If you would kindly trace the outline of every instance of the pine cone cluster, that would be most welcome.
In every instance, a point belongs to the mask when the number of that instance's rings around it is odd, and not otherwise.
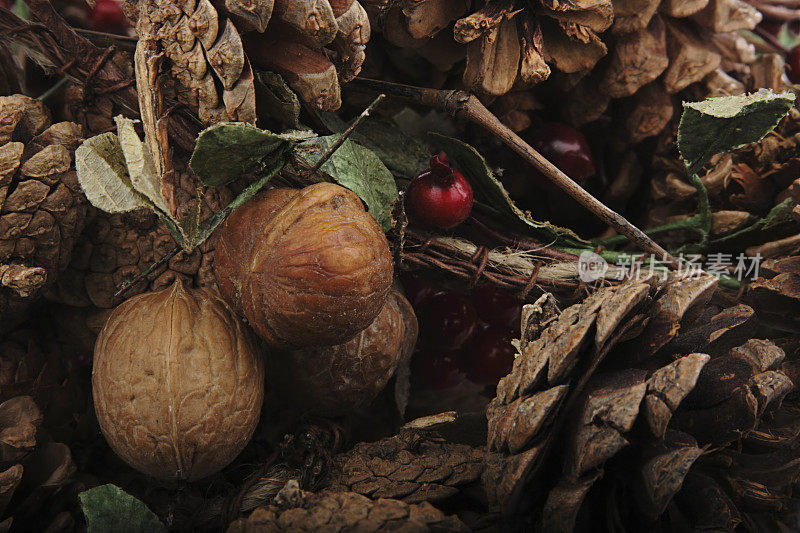
[[[51,123],[50,113],[40,101],[26,96],[14,95],[0,98],[0,286],[0,314],[8,324],[23,317],[19,314],[46,287],[55,283],[69,262],[76,239],[82,230],[87,210],[87,206],[74,169],[74,151],[81,139],[80,126],[69,122]]]
[[[716,280],[707,274],[695,279],[656,284],[650,279],[603,289],[560,313],[546,298],[525,308],[519,356],[511,373],[502,380],[487,413],[489,424],[487,465],[483,476],[488,496],[508,515],[529,522],[544,531],[569,531],[591,522],[613,530],[655,529],[674,531],[709,528],[729,531],[742,522],[757,531],[753,524],[788,527],[796,518],[797,501],[793,493],[793,451],[798,433],[791,416],[797,409],[793,396],[797,374],[797,349],[791,341],[785,348],[773,341],[752,339],[756,323],[754,309],[742,304],[724,309],[712,301]]]
[[[233,1],[220,2],[215,5],[208,0],[183,3],[126,0],[126,14],[135,24],[140,37],[139,48],[154,57],[162,52],[166,59],[175,94],[179,101],[197,112],[202,122],[207,125],[222,121],[256,122],[256,83],[252,66],[277,71],[302,98],[318,109],[329,110],[337,109],[341,103],[339,83],[351,79],[358,73],[364,60],[364,49],[370,35],[369,22],[362,7],[354,0],[338,2],[318,1],[260,0],[252,3]]]

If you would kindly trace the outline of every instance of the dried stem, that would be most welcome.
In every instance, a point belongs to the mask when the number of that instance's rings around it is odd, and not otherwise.
[[[114,295],[114,299],[120,296],[144,278],[148,276],[158,268],[169,261],[179,253],[183,249],[179,246],[176,247],[168,253],[132,279],[122,284],[118,291]]]
[[[356,78],[353,82],[356,86],[407,99],[411,101],[445,110],[454,115],[464,117],[479,125],[494,135],[519,154],[563,191],[593,213],[601,220],[630,239],[642,249],[657,257],[663,257],[666,263],[674,268],[679,268],[679,262],[642,231],[620,215],[602,203],[561,171],[501,122],[473,95],[464,91],[430,89],[361,78]]]
[[[768,31],[764,28],[760,26],[756,26],[753,30],[754,34],[755,33],[768,44],[782,54],[786,54],[790,51],[784,46]]]

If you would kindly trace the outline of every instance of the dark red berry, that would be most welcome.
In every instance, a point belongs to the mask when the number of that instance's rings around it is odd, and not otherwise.
[[[476,330],[478,323],[477,311],[467,297],[457,292],[447,290],[430,297],[425,304],[420,307],[419,313],[422,336],[432,345],[453,350],[461,348],[472,336]]]
[[[427,346],[415,352],[412,361],[412,372],[418,383],[424,388],[439,390],[453,386],[464,380],[465,376],[461,367],[464,356],[459,351],[447,350],[431,346]]]
[[[493,386],[503,377],[511,371],[516,352],[511,342],[516,337],[512,330],[508,328],[491,326],[473,339],[470,343],[466,364],[467,375],[469,379],[479,384]]]
[[[405,293],[406,297],[415,309],[416,309],[434,295],[443,291],[437,287],[433,283],[418,272],[401,272],[400,277]]]
[[[536,133],[529,143],[546,158],[569,177],[581,185],[596,175],[595,161],[588,143],[584,135],[574,127],[560,123],[549,123]],[[548,190],[555,190],[555,186],[551,184],[549,180],[537,170],[532,169],[536,181]]]
[[[509,327],[518,327],[522,303],[521,301],[505,291],[495,286],[487,284],[483,284],[476,287],[472,292],[472,300],[480,319],[491,325]]]
[[[786,72],[790,81],[795,84],[800,83],[800,44],[791,49],[787,55],[786,60]]]
[[[430,161],[431,169],[414,178],[406,191],[407,205],[410,212],[414,218],[427,225],[443,229],[449,229],[463,222],[470,214],[473,202],[473,196],[471,186],[463,176],[451,166],[449,159],[446,154],[442,153],[432,157]]]
[[[114,0],[98,0],[95,6],[90,12],[93,30],[109,33],[123,33],[129,24],[123,12],[121,2]]]

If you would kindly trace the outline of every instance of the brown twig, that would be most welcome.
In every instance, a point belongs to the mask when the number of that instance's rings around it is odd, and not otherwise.
[[[623,217],[598,200],[560,170],[501,122],[473,95],[467,92],[458,90],[440,90],[417,87],[370,79],[356,78],[352,83],[356,86],[403,98],[414,102],[444,110],[455,116],[464,117],[486,129],[519,154],[563,191],[598,217],[602,221],[630,239],[639,247],[657,257],[663,257],[666,263],[674,268],[679,268],[679,262],[646,234]]]
[[[114,294],[114,298],[116,298],[127,292],[130,288],[149,275],[162,265],[168,262],[179,253],[183,249],[179,246],[176,247],[168,253],[132,279],[123,283],[116,293]]]
[[[488,226],[474,217],[470,217],[469,223],[475,227],[489,238],[494,240],[501,244],[512,248],[535,252],[540,255],[563,261],[578,261],[578,256],[569,252],[565,252],[531,239],[519,237],[510,237]]]

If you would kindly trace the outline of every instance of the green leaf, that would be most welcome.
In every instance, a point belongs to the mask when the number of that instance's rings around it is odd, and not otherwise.
[[[79,494],[82,509],[86,517],[88,533],[104,533],[112,531],[116,533],[166,533],[167,529],[146,505],[134,497],[112,484],[107,484],[90,489]]]
[[[328,174],[338,183],[356,193],[366,204],[369,212],[381,226],[384,231],[389,231],[392,226],[391,208],[398,195],[396,184],[392,175],[377,155],[370,150],[347,139],[322,166],[321,170]],[[339,134],[321,137],[301,143],[297,149],[297,155],[305,159],[309,164],[314,165],[339,138]]]
[[[95,207],[110,213],[119,213],[128,212],[141,207],[149,207],[148,201],[134,189],[128,172],[124,154],[118,138],[114,133],[108,132],[85,140],[76,150],[75,155],[78,180],[87,198]]]
[[[788,92],[777,94],[763,89],[755,94],[710,98],[702,102],[684,103],[684,110],[678,130],[678,148],[690,172],[696,172],[701,168],[716,154],[737,148],[743,145],[759,141],[787,114],[795,100],[794,94]]]
[[[162,177],[157,175],[152,157],[140,139],[134,128],[135,121],[119,115],[115,119],[117,126],[118,137],[125,159],[132,186],[138,192],[143,195],[164,213],[168,213],[169,209],[162,194]]]
[[[560,239],[565,242],[580,243],[586,242],[569,229],[559,227],[546,222],[539,222],[533,219],[530,213],[519,209],[514,203],[502,185],[493,175],[491,170],[483,157],[471,146],[457,139],[430,132],[429,137],[433,145],[438,147],[447,154],[455,168],[461,172],[472,186],[476,209],[483,211],[515,223],[522,229],[540,236],[544,235],[548,239]]]
[[[415,139],[405,134],[393,123],[373,117],[366,117],[362,121],[351,135],[350,139],[373,151],[394,174],[411,179],[421,172],[426,168],[431,155],[426,147]],[[334,132],[343,133],[349,125],[341,120],[336,114],[327,112],[319,112],[318,115],[327,128]]]
[[[294,129],[300,129],[299,118],[301,106],[298,98],[280,75],[272,72],[257,72],[255,79],[255,87],[257,95],[257,104],[259,118],[273,121],[285,128]]]
[[[281,159],[284,153],[296,142],[313,137],[312,132],[292,132],[281,134],[276,134],[245,123],[230,123],[222,122],[208,128],[201,132],[190,160],[190,167],[207,186],[222,186],[244,175],[257,170],[263,166],[272,167],[275,161]]]

